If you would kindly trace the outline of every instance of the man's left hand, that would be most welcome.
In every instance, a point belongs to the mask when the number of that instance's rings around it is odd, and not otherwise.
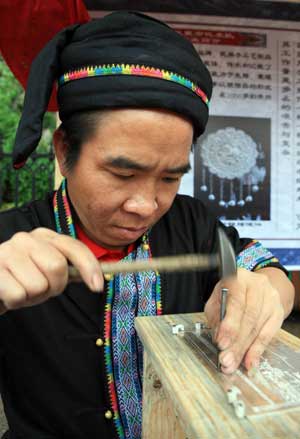
[[[285,311],[281,301],[280,293],[272,284],[267,275],[263,273],[248,271],[240,267],[237,271],[237,277],[219,281],[205,307],[205,311],[210,327],[214,329],[215,341],[221,351],[219,358],[223,372],[229,374],[234,372],[242,362],[247,369],[258,366],[260,358],[267,346],[280,328],[285,316]],[[222,287],[228,288],[227,304],[225,317],[220,323],[220,300]]]

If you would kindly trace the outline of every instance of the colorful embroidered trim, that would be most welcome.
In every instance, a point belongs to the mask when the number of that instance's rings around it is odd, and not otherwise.
[[[75,228],[73,222],[70,206],[67,195],[66,184],[66,179],[63,179],[60,188],[55,192],[53,201],[54,213],[56,225],[57,232],[62,234],[64,233],[76,238],[76,233]]]
[[[60,222],[58,207],[58,199],[57,201],[58,195],[58,191],[56,191],[53,198],[53,204],[56,227],[56,231],[59,233],[62,233],[62,230]]]
[[[156,271],[156,282],[155,287],[156,307],[156,315],[162,315],[162,309],[161,290],[161,279],[160,275],[158,271]],[[149,238],[148,235],[144,234],[142,240],[143,240],[143,244],[147,246],[148,245],[149,253],[149,257],[151,260],[152,256],[151,249],[149,242]]]
[[[121,64],[111,65],[92,66],[86,67],[63,74],[58,81],[59,87],[68,82],[83,78],[100,76],[127,75],[150,77],[170,81],[181,85],[189,89],[199,96],[206,105],[209,106],[209,99],[202,89],[190,80],[178,74],[157,68],[153,67],[135,65]]]
[[[62,183],[62,194],[63,200],[66,216],[66,220],[69,230],[71,236],[76,237],[76,234],[74,226],[71,212],[70,207],[67,196],[66,189],[66,180],[64,179]]]
[[[104,333],[105,361],[108,378],[110,399],[114,414],[114,421],[120,438],[133,439],[140,439],[142,422],[142,387],[143,365],[143,346],[135,333],[134,324],[134,316],[139,315],[154,315],[161,313],[160,278],[158,273],[151,271],[150,272],[121,274],[110,279],[107,286],[107,298],[105,310]],[[123,260],[146,259],[150,257],[150,248],[147,233],[142,237],[142,242],[136,249]]]
[[[135,316],[156,315],[155,285],[156,281],[156,277],[154,271],[148,271],[135,274],[121,274],[115,278],[114,298],[112,310],[112,329],[111,333],[112,341],[113,369],[118,401],[119,411],[126,439],[140,439],[142,435],[142,401],[143,349],[139,341],[135,330],[134,321]],[[139,246],[135,252],[133,252],[125,258],[128,261],[136,259],[140,260],[149,258],[149,252],[144,250],[143,246]]]
[[[277,258],[267,249],[258,241],[253,241],[247,245],[243,250],[243,251],[238,254],[237,259],[237,266],[240,268],[244,268],[248,270],[257,270],[261,268],[265,267],[271,264],[279,262]]]
[[[112,305],[114,294],[114,278],[107,282],[107,295],[105,308],[104,325],[104,360],[106,368],[108,386],[108,390],[110,397],[111,405],[113,412],[113,418],[114,422],[118,435],[120,439],[125,439],[125,436],[119,414],[117,396],[114,382],[113,371],[112,357],[111,350],[111,335]]]
[[[161,291],[161,279],[159,273],[160,272],[156,272],[157,281],[156,282],[156,297],[157,311],[157,315],[162,315],[162,308]]]

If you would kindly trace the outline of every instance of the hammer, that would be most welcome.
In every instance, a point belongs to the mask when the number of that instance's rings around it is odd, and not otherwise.
[[[231,244],[226,234],[223,229],[218,228],[219,250],[217,254],[193,254],[173,256],[169,256],[154,258],[148,260],[122,261],[116,262],[98,263],[106,279],[117,273],[132,273],[152,270],[162,272],[188,271],[195,270],[210,270],[215,268],[219,268],[221,278],[230,276],[236,273],[236,267],[235,254]],[[69,266],[69,282],[80,277],[78,270],[73,266]]]

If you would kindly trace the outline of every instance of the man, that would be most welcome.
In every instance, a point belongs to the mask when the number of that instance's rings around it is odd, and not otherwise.
[[[278,330],[293,305],[293,288],[275,257],[259,243],[248,239],[240,239],[236,230],[222,226],[200,202],[189,197],[176,196],[181,177],[189,168],[189,153],[193,142],[204,130],[208,114],[208,103],[211,93],[211,77],[191,44],[163,23],[137,13],[118,12],[85,25],[68,28],[56,36],[34,61],[27,89],[24,110],[17,134],[14,161],[15,167],[20,167],[38,143],[43,116],[55,79],[59,78],[58,99],[62,124],[54,134],[53,140],[60,169],[65,179],[58,191],[41,201],[3,213],[0,217],[0,291],[2,316],[0,320],[2,358],[1,363],[1,390],[10,430],[5,437],[10,439],[105,438],[140,438],[142,409],[142,346],[134,331],[134,316],[202,311],[205,304],[208,320],[214,330],[216,342],[221,350],[220,358],[223,373],[233,373],[242,361],[248,369],[256,365],[265,347]],[[217,271],[167,274],[150,271],[116,275],[103,279],[97,260],[131,260],[193,252],[214,254],[217,250],[216,227],[223,227],[235,248],[239,268],[237,278],[219,283]],[[226,318],[220,324],[219,317],[221,285],[229,288]],[[68,283],[68,263],[77,267],[84,282]]]

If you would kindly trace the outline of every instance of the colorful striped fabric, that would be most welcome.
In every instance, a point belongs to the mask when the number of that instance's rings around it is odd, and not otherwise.
[[[248,270],[257,270],[261,268],[265,267],[271,263],[279,262],[277,258],[273,257],[275,256],[259,242],[254,240],[246,246],[237,256],[237,266],[240,268],[244,268]]]
[[[124,64],[110,65],[105,65],[84,67],[80,69],[68,72],[61,76],[58,81],[58,85],[61,86],[71,81],[77,80],[82,78],[107,76],[118,75],[128,75],[150,77],[170,81],[181,85],[189,89],[201,98],[204,103],[209,107],[209,99],[202,89],[196,84],[190,80],[176,73],[171,72],[154,67]]]

